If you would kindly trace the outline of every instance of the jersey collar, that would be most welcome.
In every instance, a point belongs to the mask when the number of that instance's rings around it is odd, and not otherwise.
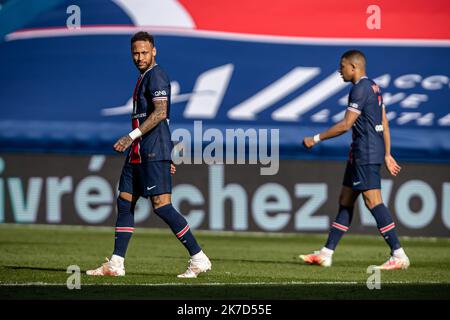
[[[355,84],[355,85],[359,83],[362,79],[368,79],[368,77],[366,76],[362,76]]]
[[[146,74],[148,72],[156,66],[157,66],[156,62],[152,67],[148,68],[144,73],[140,75],[141,80]]]

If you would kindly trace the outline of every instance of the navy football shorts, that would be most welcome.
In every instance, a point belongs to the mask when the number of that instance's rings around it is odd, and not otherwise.
[[[343,185],[358,191],[370,190],[375,189],[381,189],[381,177],[380,173],[381,165],[379,164],[358,165],[353,163],[353,164],[348,161],[345,172],[343,181]]]
[[[147,163],[135,164],[125,163],[120,179],[119,186],[119,191],[129,193],[135,196],[151,197],[157,195],[171,193],[172,191],[172,178],[170,172],[170,161],[152,161]]]

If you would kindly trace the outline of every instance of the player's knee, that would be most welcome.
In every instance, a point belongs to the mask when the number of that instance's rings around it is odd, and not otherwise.
[[[340,206],[349,207],[353,207],[354,205],[354,203],[359,194],[359,192],[352,189],[348,187],[344,186],[343,186],[340,193],[339,200],[339,204]]]
[[[168,197],[165,195],[159,195],[151,197],[151,200],[153,208],[156,209],[163,206],[167,205],[171,203],[170,197]]]
[[[343,193],[341,193],[339,199],[339,205],[341,206],[348,207],[352,207],[354,204],[353,198]]]
[[[364,196],[364,200],[366,207],[370,210],[375,207],[381,203],[382,203],[381,199]]]
[[[354,204],[350,201],[347,200],[349,199],[341,198],[339,200],[339,205],[345,207],[352,207],[353,205]]]
[[[381,191],[377,189],[372,189],[374,190],[368,190],[364,192],[363,193],[363,197],[366,207],[370,210],[383,202],[382,201]]]
[[[119,197],[120,198],[127,201],[132,202],[133,202],[133,195],[129,193],[125,192],[120,192]]]

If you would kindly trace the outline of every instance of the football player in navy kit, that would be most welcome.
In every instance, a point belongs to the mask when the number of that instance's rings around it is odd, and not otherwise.
[[[340,74],[345,82],[352,82],[353,86],[350,92],[348,104],[344,119],[327,130],[312,137],[305,137],[303,143],[306,148],[311,148],[321,141],[341,135],[352,128],[352,142],[348,161],[344,176],[339,202],[339,211],[330,229],[328,240],[322,249],[312,254],[300,255],[301,259],[309,264],[315,264],[327,267],[331,266],[333,253],[342,235],[349,229],[353,214],[354,203],[357,197],[362,194],[366,206],[375,218],[380,233],[389,245],[391,252],[389,260],[377,268],[383,270],[406,269],[410,264],[409,260],[400,244],[396,231],[395,224],[389,211],[382,201],[380,169],[383,161],[391,175],[395,176],[402,170],[390,153],[390,135],[388,123],[380,89],[377,84],[366,76],[366,59],[363,53],[357,50],[350,50],[342,55],[340,63]]]
[[[120,193],[117,202],[118,214],[116,222],[114,251],[111,259],[96,269],[87,271],[87,275],[108,276],[125,276],[124,260],[129,241],[134,231],[134,208],[139,197],[150,198],[155,213],[167,223],[175,235],[187,249],[190,255],[189,265],[186,271],[177,277],[184,278],[196,278],[201,272],[205,272],[211,269],[211,262],[201,249],[192,233],[186,219],[171,205],[171,193],[172,189],[171,172],[175,171],[171,163],[171,152],[173,147],[169,125],[171,90],[169,78],[165,72],[156,62],[156,49],[153,36],[145,32],[138,32],[131,38],[131,51],[133,60],[140,73],[133,95],[132,131],[118,140],[113,146],[116,151],[121,153],[129,149],[119,182],[119,189]]]

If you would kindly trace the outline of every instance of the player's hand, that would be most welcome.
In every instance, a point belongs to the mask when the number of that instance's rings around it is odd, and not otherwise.
[[[315,144],[313,137],[305,137],[303,141],[303,145],[307,148],[309,149],[313,147]]]
[[[113,147],[115,151],[123,153],[132,143],[133,142],[130,136],[128,135],[121,137],[114,145]]]
[[[172,163],[171,161],[170,170],[171,175],[174,175],[176,172],[176,168],[174,164],[173,165],[173,161]]]
[[[400,171],[401,171],[401,167],[397,164],[396,160],[390,155],[386,155],[388,156],[385,156],[385,163],[386,167],[392,176],[397,176]]]

